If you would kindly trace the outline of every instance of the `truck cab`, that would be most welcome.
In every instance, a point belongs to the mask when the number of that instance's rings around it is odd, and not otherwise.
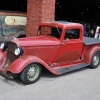
[[[42,70],[42,69],[46,68],[48,70],[52,73],[56,75],[60,75],[67,72],[81,68],[88,66],[91,68],[96,68],[99,66],[100,60],[100,41],[96,39],[90,38],[85,37],[83,36],[84,30],[82,25],[78,23],[67,22],[59,21],[55,21],[51,22],[44,22],[40,23],[38,31],[37,36],[33,37],[21,38],[12,40],[8,43],[5,42],[0,44],[0,49],[1,47],[0,54],[1,56],[0,61],[1,59],[0,65],[1,75],[9,79],[14,77],[8,74],[11,73],[15,75],[19,74],[21,79],[23,83],[27,84],[31,84],[37,81],[40,77]]]

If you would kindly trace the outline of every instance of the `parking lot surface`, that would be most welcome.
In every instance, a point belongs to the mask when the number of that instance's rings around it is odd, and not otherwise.
[[[100,65],[97,69],[93,69],[85,68],[75,71],[59,76],[56,76],[47,71],[44,71],[42,74],[40,79],[36,83],[29,85],[24,85],[19,79],[11,81],[6,79],[1,76],[0,77],[0,100],[100,100]]]

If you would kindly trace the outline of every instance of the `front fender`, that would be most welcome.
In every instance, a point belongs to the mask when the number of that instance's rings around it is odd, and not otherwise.
[[[6,61],[7,53],[8,52],[3,52],[0,48],[0,71],[3,71],[3,67]]]
[[[35,56],[23,56],[21,57],[16,60],[9,66],[8,67],[6,70],[7,73],[8,71],[12,73],[17,74],[21,72],[28,64],[36,62],[36,63],[40,63],[42,65],[52,73],[57,75],[61,74],[60,73],[56,71],[51,68],[49,68],[51,67],[47,65],[49,64],[47,64],[41,59]]]
[[[99,51],[100,53],[100,47],[98,46],[94,46],[90,48],[86,53],[84,57],[84,62],[88,64],[92,64],[91,63],[92,58],[95,53],[95,52]]]

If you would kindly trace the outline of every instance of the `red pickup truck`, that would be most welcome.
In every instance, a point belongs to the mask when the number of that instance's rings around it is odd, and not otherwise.
[[[28,84],[30,84],[36,82],[39,78],[43,69],[45,68],[55,75],[60,75],[67,72],[81,68],[88,66],[89,67],[93,69],[98,67],[100,62],[100,40],[83,36],[84,30],[82,25],[78,23],[65,22],[61,21],[54,21],[52,22],[42,22],[39,26],[37,36],[33,37],[29,37],[25,38],[14,39],[9,42],[5,42],[0,44],[0,49],[1,47],[0,54],[0,74],[5,77],[9,79],[13,78],[12,74],[16,75],[19,74],[21,79],[23,83]]]

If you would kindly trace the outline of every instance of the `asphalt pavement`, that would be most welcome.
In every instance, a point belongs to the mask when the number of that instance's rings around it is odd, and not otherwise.
[[[80,70],[74,71],[60,76],[56,76],[47,71],[44,71],[41,76],[41,77],[36,83],[29,85],[24,85],[19,79],[11,81],[6,79],[1,76],[0,77],[0,100],[100,100],[100,65],[98,68],[94,69],[84,68]]]

